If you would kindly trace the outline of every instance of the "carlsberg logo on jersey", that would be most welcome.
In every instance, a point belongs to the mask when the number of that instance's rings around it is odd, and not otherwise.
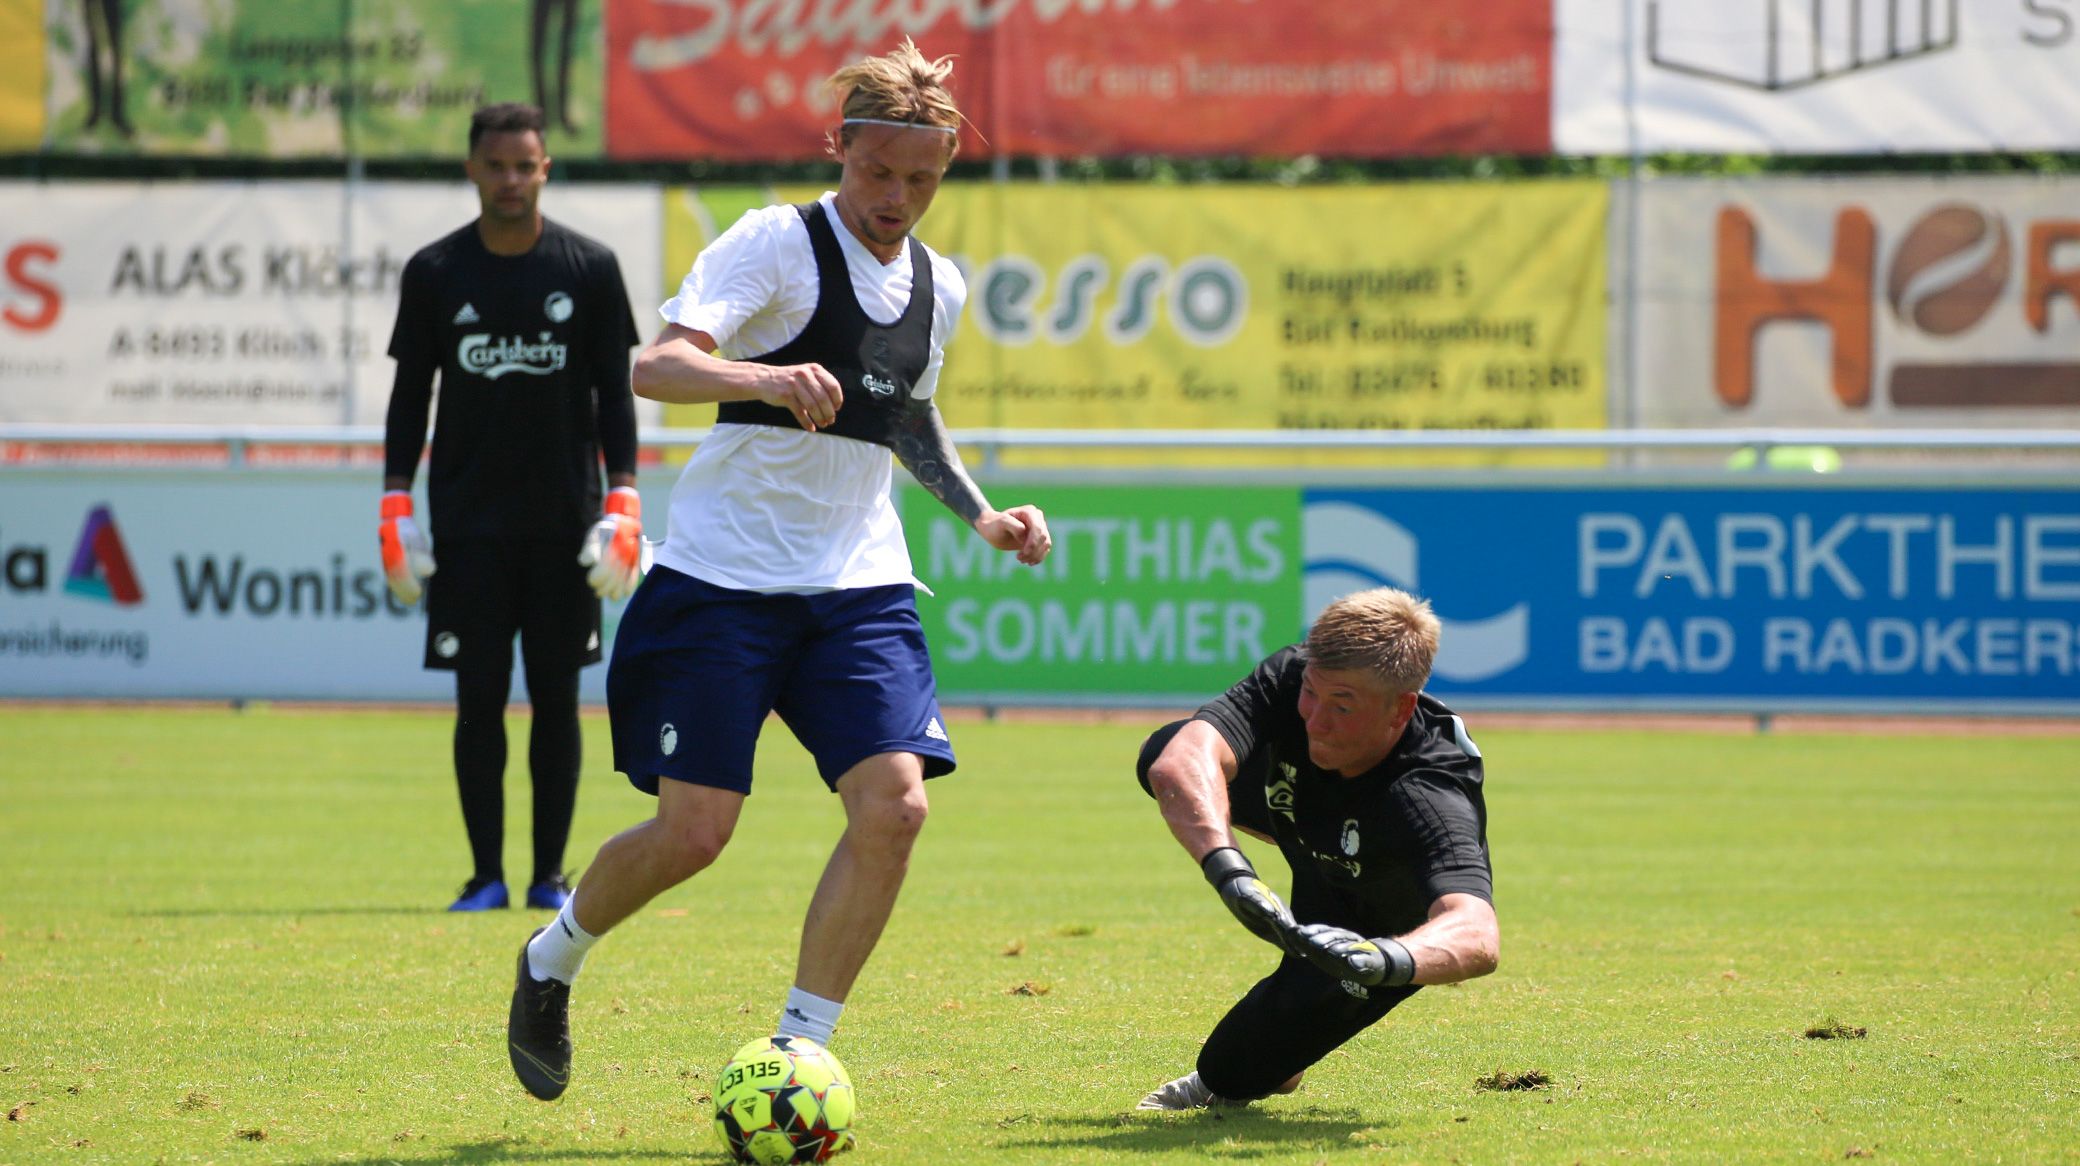
[[[517,372],[540,376],[564,369],[567,359],[567,345],[552,341],[552,332],[542,331],[537,342],[530,343],[520,336],[495,340],[488,334],[473,334],[463,337],[458,348],[457,361],[464,370],[494,380],[508,373]]]

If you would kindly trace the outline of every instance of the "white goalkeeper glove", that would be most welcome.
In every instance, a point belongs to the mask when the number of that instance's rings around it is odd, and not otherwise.
[[[402,603],[409,605],[417,602],[422,594],[421,580],[435,573],[436,565],[429,541],[414,521],[412,497],[408,491],[388,491],[381,497],[379,539],[382,565],[389,588]]]
[[[586,535],[578,556],[579,564],[587,568],[587,582],[600,598],[617,602],[631,594],[651,565],[651,546],[642,537],[640,496],[635,488],[623,486],[610,490],[604,502],[602,515]]]

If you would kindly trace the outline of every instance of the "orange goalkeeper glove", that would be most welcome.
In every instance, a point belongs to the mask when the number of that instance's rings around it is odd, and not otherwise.
[[[418,601],[422,593],[421,580],[435,573],[436,565],[429,541],[414,522],[412,497],[408,491],[388,491],[381,498],[379,537],[382,564],[389,589],[400,601],[408,605]]]
[[[617,602],[631,594],[651,564],[651,547],[642,537],[640,496],[636,489],[624,486],[611,489],[604,502],[602,516],[587,533],[578,556],[579,564],[587,568],[587,582],[600,598]]]

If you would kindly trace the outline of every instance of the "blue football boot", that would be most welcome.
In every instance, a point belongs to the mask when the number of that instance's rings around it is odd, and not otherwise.
[[[511,904],[506,884],[500,879],[485,880],[471,879],[463,888],[459,896],[449,908],[450,912],[472,912],[507,908]]]
[[[570,897],[572,889],[564,875],[558,874],[534,883],[528,888],[526,895],[526,905],[530,908],[552,910],[561,910]]]

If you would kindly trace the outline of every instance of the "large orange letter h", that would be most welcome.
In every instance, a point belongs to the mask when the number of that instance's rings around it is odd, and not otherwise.
[[[1773,281],[1759,275],[1756,265],[1756,230],[1753,218],[1736,206],[1721,209],[1717,223],[1717,293],[1715,309],[1715,389],[1720,400],[1729,407],[1746,408],[1754,396],[1755,339],[1767,323],[1805,319],[1826,325],[1832,338],[1832,391],[1843,406],[1855,408],[1867,407],[1872,389],[1875,226],[1870,214],[1859,208],[1844,209],[1837,215],[1832,263],[1826,275],[1807,281]]]
[[[2080,267],[2054,269],[2051,263],[2053,250],[2062,244],[2080,244],[2080,221],[2064,220],[2033,224],[2029,234],[2029,252],[2024,303],[2026,320],[2037,333],[2048,332],[2051,322],[2051,302],[2061,295],[2072,300],[2076,310],[2080,310]]]

